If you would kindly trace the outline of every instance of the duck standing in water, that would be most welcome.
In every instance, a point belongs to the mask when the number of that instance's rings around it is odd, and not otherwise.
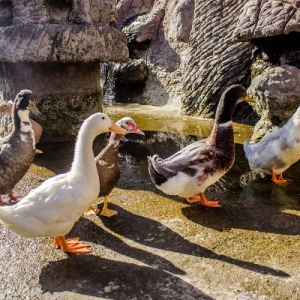
[[[95,159],[97,167],[99,177],[100,185],[100,190],[99,197],[104,197],[104,204],[100,214],[107,217],[110,217],[117,214],[117,211],[108,209],[107,202],[108,204],[108,196],[116,185],[120,177],[120,169],[118,163],[119,144],[121,140],[124,136],[124,134],[112,133],[109,139],[107,146],[97,155]],[[126,130],[127,133],[132,133],[137,134],[144,135],[132,118],[128,117],[125,117],[116,122],[118,126]],[[87,213],[88,215],[92,213],[98,214],[99,211],[96,205],[92,205]]]
[[[246,157],[248,160],[250,168],[255,172],[262,172],[271,174],[273,182],[279,185],[286,183],[286,179],[283,178],[282,173],[289,168],[289,167],[300,159],[300,106],[286,124],[282,127],[275,130],[263,137],[258,143],[251,145],[249,141],[244,142],[244,149]]]
[[[230,169],[234,162],[235,154],[234,136],[232,122],[233,112],[236,104],[244,100],[251,102],[250,98],[246,97],[246,89],[242,86],[237,84],[231,86],[225,90],[221,97],[217,108],[214,125],[211,133],[208,138],[195,142],[180,150],[169,158],[163,159],[156,155],[148,158],[148,166],[150,177],[157,188],[167,194],[172,195],[177,195],[185,198],[189,203],[198,202],[203,206],[214,207],[220,207],[219,201],[208,201],[204,194],[207,187],[213,184],[217,181]]]
[[[43,130],[41,125],[37,122],[31,119],[30,120],[34,132],[35,138],[35,143],[37,144],[39,141],[41,137],[42,133]],[[1,103],[0,104],[0,113],[5,113],[3,114],[12,115],[13,101],[10,100],[8,101],[4,101]]]
[[[29,118],[29,112],[30,110],[37,115],[39,112],[33,100],[33,93],[29,90],[22,90],[17,95],[14,101],[13,108],[12,122],[13,124],[12,132],[6,137],[0,141],[0,206],[3,202],[1,195],[8,194],[9,200],[10,203],[17,199],[13,192],[13,188],[22,178],[28,170],[35,156],[35,140],[33,130]]]
[[[38,187],[30,191],[29,194],[13,206],[6,206],[0,207],[0,221],[10,229],[20,235],[26,237],[54,237],[54,246],[59,247],[65,252],[82,254],[90,252],[88,245],[79,243],[78,238],[69,239],[65,240],[65,235],[71,230],[74,224],[81,216],[87,208],[97,200],[100,188],[99,180],[92,147],[95,137],[101,133],[110,131],[125,134],[125,130],[115,125],[107,115],[102,113],[97,113],[92,115],[84,121],[79,131],[75,148],[74,158],[71,169],[68,173],[58,175],[45,181]]]

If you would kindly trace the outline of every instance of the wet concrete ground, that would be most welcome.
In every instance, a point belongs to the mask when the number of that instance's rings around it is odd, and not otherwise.
[[[299,161],[284,174],[291,181],[284,187],[273,184],[268,177],[256,176],[250,173],[240,144],[236,145],[236,161],[231,171],[206,192],[208,199],[220,201],[222,208],[203,208],[196,204],[190,205],[180,198],[164,195],[151,183],[147,171],[146,155],[156,153],[167,156],[194,139],[181,136],[146,131],[146,137],[142,139],[129,135],[120,148],[121,179],[109,198],[109,206],[120,213],[112,218],[95,216],[83,217],[78,221],[70,233],[70,237],[78,236],[82,240],[91,245],[91,255],[68,255],[52,247],[52,240],[45,238],[33,239],[21,238],[0,224],[0,299],[198,299],[300,299],[300,263],[299,259],[300,243],[300,197]],[[24,194],[47,178],[69,170],[73,155],[73,143],[60,143],[55,145],[41,144],[33,165],[22,181],[18,185],[18,193]],[[163,131],[170,132],[183,131],[195,136],[194,128],[199,122],[193,118],[178,119],[172,110],[165,121]],[[133,116],[141,129],[158,130],[159,118],[149,106],[149,119],[138,112],[138,108],[133,107],[125,114]],[[251,127],[235,125],[237,143],[251,136]],[[123,108],[106,108],[115,121],[122,115]],[[101,148],[104,142],[103,136],[95,143],[95,151]],[[211,123],[203,122],[201,133],[209,131]],[[142,115],[144,120],[137,120],[135,113]]]

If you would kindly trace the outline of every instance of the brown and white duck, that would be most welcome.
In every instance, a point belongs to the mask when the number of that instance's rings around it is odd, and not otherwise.
[[[38,143],[40,140],[42,133],[43,130],[41,125],[37,122],[34,120],[30,119],[31,124],[34,132],[35,138],[35,143]],[[12,114],[13,102],[14,101],[10,100],[8,101],[4,101],[1,103],[0,104],[0,113],[5,113],[3,114],[11,115]]]
[[[108,197],[111,192],[116,185],[120,177],[120,169],[118,163],[119,144],[121,140],[125,134],[115,133],[111,133],[107,146],[96,156],[95,160],[99,177],[100,185],[100,190],[99,197],[104,197],[104,203],[100,215],[110,217],[117,214],[117,211],[108,209]],[[126,134],[129,133],[144,135],[144,133],[139,129],[137,125],[131,117],[125,117],[116,122],[118,126],[126,130]],[[99,210],[97,209],[96,205],[92,205],[87,212],[88,215],[94,213],[98,214]]]
[[[214,125],[211,133],[208,138],[195,142],[180,150],[169,158],[163,159],[156,155],[148,158],[148,166],[150,177],[152,181],[158,189],[169,195],[175,195],[183,197],[189,202],[199,202],[202,206],[216,207],[220,207],[219,201],[208,201],[204,194],[205,190],[211,185],[218,181],[231,167],[234,163],[235,155],[234,135],[233,131],[232,120],[233,112],[236,104],[244,100],[251,101],[246,95],[246,89],[242,86],[237,84],[231,86],[224,91],[219,101],[216,113]]]
[[[37,115],[39,112],[33,100],[33,93],[29,90],[22,90],[17,95],[14,101],[12,119],[13,126],[12,131],[9,135],[0,141],[0,204],[4,204],[1,195],[8,194],[9,202],[17,199],[13,192],[13,188],[22,178],[28,170],[35,156],[35,140],[33,131],[29,117],[29,112],[30,110]]]

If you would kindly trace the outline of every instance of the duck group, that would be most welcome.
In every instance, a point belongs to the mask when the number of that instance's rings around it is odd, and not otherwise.
[[[89,245],[80,242],[78,238],[65,238],[79,218],[86,212],[91,210],[98,215],[99,211],[95,204],[99,197],[104,197],[104,203],[100,215],[110,217],[118,213],[108,208],[108,197],[120,178],[120,169],[118,163],[119,142],[127,134],[132,133],[144,136],[144,132],[140,130],[132,117],[125,117],[114,123],[107,114],[99,112],[88,117],[82,124],[77,136],[73,161],[69,172],[55,176],[45,181],[20,200],[14,196],[13,189],[26,173],[34,159],[37,133],[34,129],[34,123],[29,118],[29,112],[39,113],[34,103],[34,94],[29,90],[21,90],[13,102],[0,106],[0,112],[12,114],[13,129],[9,135],[0,141],[0,195],[9,194],[9,205],[4,205],[0,196],[0,221],[9,229],[24,237],[54,237],[54,246],[67,253],[84,254],[90,252]],[[232,116],[236,105],[243,101],[253,102],[247,95],[246,90],[242,85],[236,84],[227,88],[220,97],[212,130],[209,137],[190,144],[167,158],[162,158],[157,154],[148,157],[148,170],[151,181],[162,193],[184,197],[188,203],[198,203],[202,206],[220,208],[220,202],[208,200],[204,194],[207,188],[215,183],[231,169],[235,159],[235,148]],[[299,136],[300,122],[300,107],[285,125],[264,137],[259,143],[252,146],[248,140],[244,144],[245,154],[249,162],[250,167],[253,171],[270,173],[274,182],[278,184],[286,183],[281,174],[300,158],[300,140]],[[95,158],[93,150],[94,139],[103,132],[112,132],[107,144]]]

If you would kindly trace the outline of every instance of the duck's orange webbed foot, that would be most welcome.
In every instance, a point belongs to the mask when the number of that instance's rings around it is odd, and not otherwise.
[[[274,170],[271,171],[272,181],[276,184],[281,185],[285,185],[287,182],[287,180],[283,178],[282,173],[280,173],[277,177],[276,175],[274,171]]]
[[[114,215],[118,214],[118,212],[114,210],[108,209],[108,196],[104,196],[104,204],[101,212],[100,215],[108,217],[112,217]]]
[[[186,201],[190,203],[195,203],[200,202],[200,196],[199,195],[195,195],[189,198],[186,198]]]
[[[114,210],[111,210],[107,208],[105,209],[103,208],[100,214],[100,215],[108,217],[111,217],[118,214],[118,212]]]
[[[65,252],[69,253],[78,254],[83,254],[90,253],[90,250],[87,248],[91,247],[89,245],[80,243],[78,238],[74,238],[68,239],[66,240],[64,236],[59,236],[54,238],[54,246],[58,247]]]
[[[190,203],[200,202],[201,205],[207,207],[221,207],[221,204],[220,206],[219,201],[211,201],[207,200],[204,194],[205,193],[200,193],[199,195],[195,195],[189,198],[186,198],[186,200]]]

